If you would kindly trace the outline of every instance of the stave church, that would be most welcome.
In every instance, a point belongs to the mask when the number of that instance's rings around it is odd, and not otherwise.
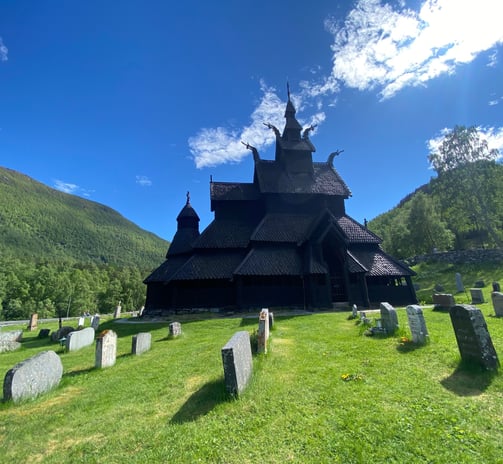
[[[350,190],[334,167],[334,159],[338,152],[329,155],[326,162],[313,162],[314,146],[309,137],[312,126],[304,130],[296,118],[296,111],[288,93],[283,132],[270,124],[266,124],[276,135],[275,159],[263,159],[254,147],[247,145],[253,154],[254,164],[253,181],[249,183],[219,182],[210,181],[211,210],[214,214],[214,220],[200,233],[199,218],[190,201],[189,194],[177,218],[177,229],[163,263],[145,279],[147,291],[144,316],[158,316],[203,309],[235,311],[266,307],[277,308],[330,309],[336,307],[373,307],[384,301],[394,305],[412,304],[417,302],[411,279],[415,272],[385,252],[380,245],[382,239],[345,213],[345,200],[351,196]]]

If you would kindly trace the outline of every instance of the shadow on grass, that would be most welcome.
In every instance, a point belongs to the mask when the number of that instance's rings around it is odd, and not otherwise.
[[[485,369],[486,368],[463,362],[460,363],[454,372],[448,377],[442,380],[441,383],[443,387],[459,396],[477,396],[482,394],[491,384],[494,377],[496,376],[497,372]]]
[[[412,352],[425,347],[426,345],[427,347],[427,342],[423,343],[415,343],[410,340],[406,340],[408,341],[399,341],[396,348],[399,353],[407,353]]]
[[[231,397],[228,395],[225,389],[224,379],[223,378],[209,382],[204,385],[197,391],[191,395],[185,403],[173,417],[170,422],[174,424],[180,424],[193,421],[210,412],[217,404],[229,401]]]

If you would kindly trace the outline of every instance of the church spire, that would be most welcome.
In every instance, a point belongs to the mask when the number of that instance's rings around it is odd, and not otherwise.
[[[289,83],[287,81],[287,93],[288,99],[285,114],[286,123],[283,131],[282,138],[287,141],[296,141],[300,140],[302,127],[296,119],[295,115],[296,111],[291,99]]]

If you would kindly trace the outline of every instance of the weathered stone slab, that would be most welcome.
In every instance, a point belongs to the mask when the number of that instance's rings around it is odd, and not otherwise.
[[[501,290],[500,283],[496,281],[495,280],[492,284],[493,292],[501,292]]]
[[[498,357],[493,345],[483,314],[478,308],[468,305],[456,305],[449,310],[451,320],[454,330],[459,350],[463,361],[481,365],[488,369],[497,369],[499,365]]]
[[[12,351],[14,351],[20,348],[21,347],[21,343],[16,341],[12,341],[0,340],[0,353]]]
[[[27,328],[29,331],[33,331],[37,329],[38,327],[38,315],[39,314],[35,313],[30,316],[30,320]]]
[[[12,331],[0,332],[0,341],[10,342],[14,341],[17,342],[21,341],[23,332],[22,330],[14,330]]]
[[[251,377],[253,368],[252,357],[249,332],[245,331],[239,331],[234,334],[221,351],[223,364],[225,385],[227,392],[233,395],[239,395],[246,387]]]
[[[52,332],[51,335],[51,341],[56,342],[61,339],[67,337],[68,334],[75,331],[75,328],[68,326],[64,326],[62,327],[61,327],[57,330]]]
[[[492,292],[491,295],[492,302],[496,317],[503,317],[503,293],[499,292]]]
[[[429,336],[424,317],[421,307],[418,305],[408,305],[406,309],[408,320],[409,327],[411,331],[412,341],[417,344],[425,344],[428,340]]]
[[[151,349],[151,333],[138,333],[132,337],[132,355],[139,355]]]
[[[116,319],[121,317],[121,304],[119,301],[119,303],[115,309],[113,317]]]
[[[99,329],[98,328],[100,323],[100,316],[98,315],[93,315],[91,319],[91,326],[95,331]]]
[[[79,328],[83,328],[85,325],[85,318],[81,316],[80,318],[79,316],[78,322],[78,326]]]
[[[388,334],[393,334],[398,328],[398,319],[396,311],[390,303],[384,302],[380,302],[380,310],[382,327],[386,332]]]
[[[3,388],[3,394],[4,400],[12,400],[16,402],[24,399],[33,398],[56,387],[60,383],[63,372],[63,367],[59,356],[53,351],[44,351],[32,357],[17,364],[5,374]]]
[[[174,337],[176,337],[182,334],[181,322],[173,322],[169,324],[169,336]]]
[[[274,317],[274,313],[273,312],[269,312],[269,328],[271,331],[274,327],[275,321]]]
[[[39,331],[38,338],[45,338],[49,337],[50,331],[50,329],[42,329]]]
[[[480,304],[485,303],[484,296],[482,290],[479,288],[470,288],[471,300],[471,304]]]
[[[259,323],[257,337],[257,353],[267,353],[267,344],[269,336],[269,312],[267,308],[263,308],[259,315]]]
[[[451,294],[437,293],[433,294],[433,299],[434,309],[437,310],[447,310],[455,305],[455,301],[453,295]]]
[[[65,345],[67,351],[75,351],[87,346],[93,344],[95,337],[95,331],[92,327],[88,327],[81,330],[71,332],[67,335]]]
[[[456,287],[458,293],[461,293],[465,291],[464,286],[462,281],[462,277],[460,273],[456,273],[455,275]]]
[[[95,368],[104,368],[109,367],[114,365],[116,361],[117,341],[117,335],[114,331],[110,330],[106,330],[100,334],[96,340],[95,363]]]

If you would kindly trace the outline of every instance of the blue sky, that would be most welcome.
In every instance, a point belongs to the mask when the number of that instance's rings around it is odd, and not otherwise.
[[[310,138],[316,147],[315,161],[323,161],[336,149],[345,150],[333,163],[354,194],[346,203],[347,213],[361,222],[387,211],[434,175],[426,158],[443,131],[457,125],[478,126],[493,148],[503,150],[503,4],[502,0],[358,1],[319,0],[315,2],[255,0],[233,1],[186,0],[174,3],[159,0],[66,2],[51,0],[2,0],[0,7],[0,166],[14,169],[48,185],[112,207],[143,228],[171,241],[176,229],[176,218],[190,190],[191,202],[201,218],[201,231],[211,220],[208,180],[251,182],[254,169],[251,154],[240,141],[256,146],[263,158],[274,158],[273,133],[262,124],[267,121],[282,129],[288,80],[301,125],[318,124]]]

